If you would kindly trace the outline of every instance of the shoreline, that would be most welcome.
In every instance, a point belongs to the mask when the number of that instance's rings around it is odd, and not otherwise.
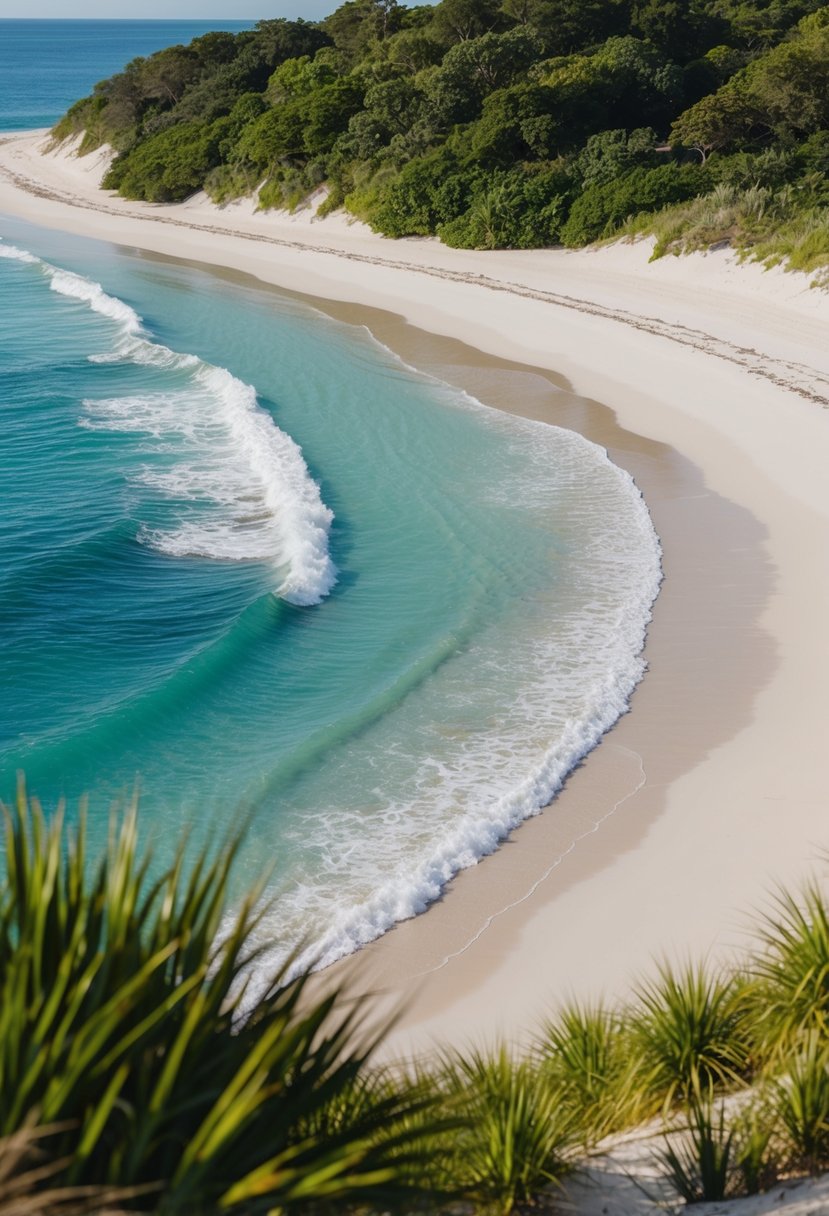
[[[825,473],[829,393],[828,302],[786,275],[780,298],[758,295],[759,269],[726,267],[716,257],[647,268],[641,247],[568,253],[469,254],[422,241],[390,242],[343,225],[240,214],[237,235],[228,235],[228,214],[201,202],[166,208],[114,201],[82,180],[66,155],[39,159],[32,134],[5,139],[0,146],[0,210],[44,225],[231,270],[326,300],[323,310],[364,325],[410,362],[455,383],[445,369],[488,381],[473,394],[503,409],[517,381],[543,414],[554,394],[559,425],[611,435],[611,458],[629,468],[643,489],[665,549],[666,577],[645,652],[652,668],[634,694],[632,708],[570,777],[551,811],[530,820],[484,864],[461,874],[428,914],[401,924],[355,956],[372,983],[410,1001],[391,1046],[412,1049],[436,1036],[452,1039],[528,1031],[554,996],[622,992],[652,954],[737,945],[739,917],[760,900],[773,877],[792,882],[823,840],[822,689],[829,675],[824,631],[829,585],[821,560],[829,534],[829,490]],[[377,331],[386,328],[416,348],[412,358]],[[575,391],[551,394],[554,367]],[[40,167],[40,195],[28,193],[23,183]],[[490,353],[475,357],[457,343],[471,339]],[[415,973],[438,971],[439,980],[414,986]],[[575,852],[556,840],[558,835],[582,836]],[[209,248],[204,233],[212,210],[215,231]],[[407,321],[431,333],[426,340],[407,330]]]

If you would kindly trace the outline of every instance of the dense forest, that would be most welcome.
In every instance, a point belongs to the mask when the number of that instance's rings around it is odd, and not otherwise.
[[[393,0],[348,0],[321,23],[269,19],[240,34],[215,32],[133,62],[72,107],[54,130],[59,141],[83,131],[82,153],[109,142],[118,153],[103,183],[128,198],[172,203],[204,188],[218,204],[257,191],[260,207],[295,208],[326,182],[321,214],[342,206],[386,236],[435,235],[451,246],[485,248],[574,247],[622,233],[655,233],[658,253],[728,241],[761,257],[811,269],[829,262],[829,5],[813,0],[449,0],[409,8]]]

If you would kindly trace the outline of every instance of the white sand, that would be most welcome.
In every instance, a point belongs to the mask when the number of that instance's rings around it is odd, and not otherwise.
[[[427,331],[458,338],[485,351],[564,374],[577,392],[612,406],[623,426],[676,448],[702,468],[707,488],[753,513],[766,530],[776,585],[757,626],[773,656],[756,692],[745,673],[751,713],[731,722],[716,693],[700,713],[718,721],[717,739],[674,779],[650,773],[627,745],[628,776],[612,818],[566,853],[542,858],[549,873],[532,891],[538,820],[517,832],[516,842],[459,880],[444,903],[385,939],[373,953],[379,981],[405,990],[406,977],[433,971],[398,1034],[398,1044],[415,1045],[432,1036],[459,1038],[523,1029],[558,994],[619,993],[654,955],[712,950],[738,942],[742,912],[761,902],[773,878],[791,882],[807,871],[819,845],[828,844],[826,694],[829,680],[829,299],[800,275],[740,266],[726,252],[648,264],[645,244],[590,251],[474,252],[448,250],[432,240],[386,241],[341,217],[255,215],[249,203],[218,210],[202,197],[172,208],[123,202],[96,189],[101,162],[39,153],[43,135],[8,136],[0,147],[0,214],[21,216],[42,225],[250,273],[261,280],[334,300],[373,305],[400,314]],[[656,744],[660,755],[680,746],[667,711]],[[625,833],[642,799],[651,798],[654,812],[642,831]],[[615,747],[615,730],[588,760],[587,772]],[[662,691],[664,705],[683,704],[682,682]],[[700,560],[698,595],[706,594],[706,567]],[[660,680],[656,667],[644,682]]]

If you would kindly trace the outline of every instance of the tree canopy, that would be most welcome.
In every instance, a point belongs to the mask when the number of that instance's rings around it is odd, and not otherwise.
[[[219,202],[257,189],[261,206],[296,206],[322,181],[329,185],[327,208],[343,205],[386,235],[429,234],[460,245],[497,246],[578,243],[611,233],[639,213],[654,213],[715,190],[723,182],[759,185],[768,152],[777,156],[773,188],[820,218],[826,205],[822,151],[829,146],[829,6],[813,0],[449,0],[409,7],[395,0],[348,0],[321,23],[269,19],[240,34],[213,33],[132,62],[71,109],[55,130],[58,137],[83,132],[83,151],[108,141],[119,153],[104,183],[127,196],[167,203],[204,188]]]

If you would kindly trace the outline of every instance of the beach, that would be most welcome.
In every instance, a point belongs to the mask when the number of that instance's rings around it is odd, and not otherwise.
[[[528,822],[493,856],[461,875],[429,913],[397,927],[359,956],[359,980],[407,1006],[390,1044],[394,1049],[531,1031],[539,1016],[563,996],[620,998],[653,959],[739,950],[751,910],[767,901],[774,881],[793,883],[812,871],[829,839],[826,814],[825,695],[829,674],[826,620],[829,603],[829,481],[825,472],[829,419],[829,298],[798,275],[737,264],[727,251],[649,264],[646,244],[589,250],[480,253],[448,249],[431,240],[387,241],[340,217],[257,215],[247,202],[219,210],[202,198],[168,207],[123,202],[98,190],[100,156],[44,155],[43,133],[1,138],[0,214],[166,256],[198,262],[311,296],[336,315],[365,326],[409,362],[461,386],[490,404],[574,428],[600,443],[637,478],[663,544],[665,580],[648,637],[646,675],[627,714],[573,774],[550,810]]]

